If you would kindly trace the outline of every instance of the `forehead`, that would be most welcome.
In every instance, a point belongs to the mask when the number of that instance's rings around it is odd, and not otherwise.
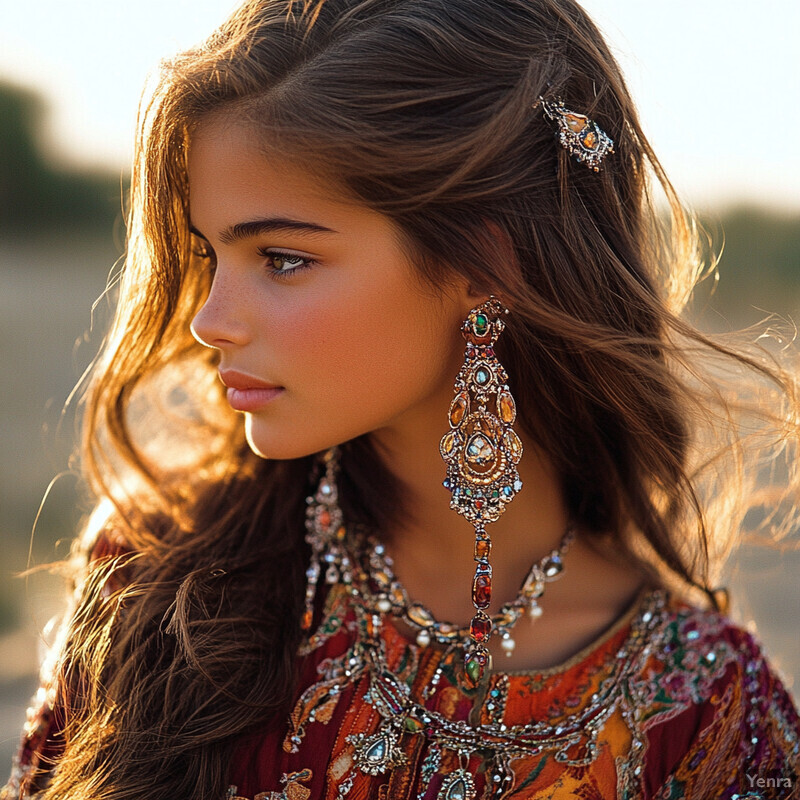
[[[349,196],[343,187],[324,175],[321,169],[302,164],[262,141],[253,127],[243,122],[217,117],[202,122],[191,132],[188,144],[188,175],[192,223],[208,235],[203,225],[216,227],[237,223],[266,214],[299,219],[314,219],[324,226],[338,229],[362,218],[375,218],[376,212]]]

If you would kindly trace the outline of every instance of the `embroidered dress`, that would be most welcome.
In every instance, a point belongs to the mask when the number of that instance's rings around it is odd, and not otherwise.
[[[426,722],[407,714],[399,731],[383,701],[394,685],[382,683],[369,669],[353,601],[340,585],[329,591],[321,621],[300,655],[302,675],[296,703],[289,720],[264,725],[242,740],[231,768],[228,797],[252,800],[417,800],[487,798],[665,800],[768,800],[800,797],[800,721],[796,709],[753,637],[716,612],[695,609],[659,590],[643,592],[629,611],[599,639],[560,667],[524,673],[493,673],[484,689],[471,692],[459,687],[453,663],[440,647],[419,647],[386,619],[379,630],[386,664],[416,702],[438,719],[462,721],[443,746],[441,736],[426,735]],[[47,777],[41,756],[55,753],[57,720],[44,693],[42,707],[31,714],[12,778],[0,798],[29,798]],[[470,740],[461,751],[458,744],[474,706],[485,730],[514,731],[523,748],[479,748]],[[399,698],[395,711],[411,700]]]

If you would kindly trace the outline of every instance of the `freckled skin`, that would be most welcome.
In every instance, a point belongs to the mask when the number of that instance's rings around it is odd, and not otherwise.
[[[207,122],[193,136],[189,156],[191,222],[208,240],[218,263],[210,296],[191,326],[200,342],[221,351],[221,369],[234,369],[286,389],[264,408],[245,415],[248,440],[254,451],[268,458],[298,458],[370,431],[402,427],[421,416],[435,418],[441,428],[463,352],[460,323],[477,301],[461,279],[445,299],[422,287],[389,218],[347,200],[333,187],[298,167],[267,157],[244,125]],[[218,234],[231,225],[270,216],[309,221],[335,230],[333,234],[274,232],[228,244]],[[272,277],[268,260],[257,249],[276,248],[318,261],[309,268],[285,277]]]

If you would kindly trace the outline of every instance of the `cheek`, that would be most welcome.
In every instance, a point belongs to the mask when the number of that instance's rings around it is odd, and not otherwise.
[[[389,291],[385,286],[378,291],[364,291],[359,297],[335,304],[321,303],[294,308],[283,322],[281,336],[286,384],[294,383],[299,403],[325,403],[330,412],[337,408],[343,413],[354,412],[377,418],[392,413],[438,389],[442,382],[452,383],[461,357],[453,354],[461,339],[457,323],[448,320],[439,303],[401,286]]]

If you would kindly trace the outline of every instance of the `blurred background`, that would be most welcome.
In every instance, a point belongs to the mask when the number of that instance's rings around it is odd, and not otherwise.
[[[15,749],[27,700],[36,687],[36,671],[48,619],[58,610],[63,593],[57,580],[42,574],[23,579],[14,576],[28,566],[46,563],[66,554],[71,536],[87,507],[69,463],[75,440],[75,406],[64,407],[71,390],[97,350],[109,306],[100,296],[123,251],[122,197],[127,183],[139,93],[160,58],[203,39],[236,4],[225,0],[137,0],[136,4],[91,0],[70,4],[48,0],[3,3],[0,30],[0,355],[4,377],[0,382],[0,774]],[[725,242],[716,291],[696,305],[703,326],[724,331],[757,322],[771,312],[795,321],[800,311],[800,157],[796,139],[800,126],[800,67],[795,40],[800,28],[800,6],[788,0],[675,0],[660,4],[626,0],[587,0],[584,4],[606,34],[627,75],[651,141],[678,190],[712,233],[717,250]],[[733,587],[737,620],[756,629],[793,692],[800,672],[800,556],[762,547],[746,547],[730,562],[728,583]]]

